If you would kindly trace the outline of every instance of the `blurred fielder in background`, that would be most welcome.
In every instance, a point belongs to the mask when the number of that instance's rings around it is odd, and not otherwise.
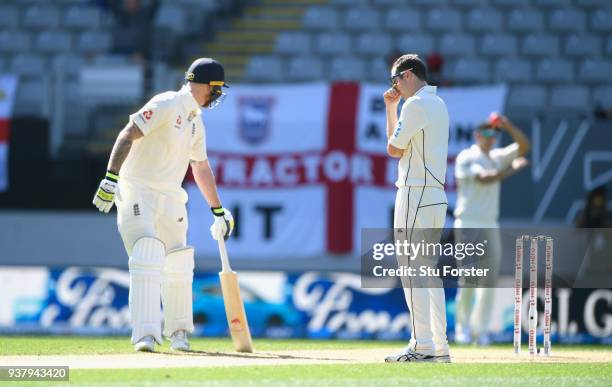
[[[217,62],[208,58],[200,58],[191,65],[185,77],[186,83],[178,92],[170,91],[155,96],[141,109],[130,117],[129,123],[119,134],[111,153],[106,176],[101,182],[93,201],[99,211],[107,213],[116,201],[118,227],[129,258],[130,288],[129,301],[132,326],[132,342],[136,351],[154,351],[155,342],[162,343],[160,298],[163,305],[164,335],[170,339],[172,350],[189,351],[187,333],[193,332],[192,299],[192,287],[194,264],[194,249],[186,245],[186,234],[188,226],[186,207],[187,195],[181,186],[189,163],[198,187],[213,211],[214,219],[211,232],[214,239],[228,238],[233,228],[233,219],[229,211],[222,208],[213,174],[207,158],[205,146],[205,129],[200,116],[202,107],[213,108],[223,100],[224,68]]]
[[[388,155],[400,159],[396,184],[398,188],[395,205],[394,224],[397,239],[420,243],[419,229],[442,229],[444,225],[447,203],[444,185],[447,163],[449,128],[449,115],[444,101],[436,95],[437,88],[427,84],[427,70],[425,64],[417,55],[407,54],[397,59],[391,70],[391,88],[384,93],[387,119]],[[402,279],[406,301],[410,310],[412,329],[410,344],[404,351],[386,358],[386,362],[450,362],[449,350],[446,333],[445,295],[443,287],[427,287],[415,285],[408,276]],[[410,265],[410,258],[398,255],[398,264]],[[398,121],[397,108],[400,98],[405,100]],[[437,240],[427,240],[435,243],[439,242],[439,235]]]
[[[458,242],[472,238],[487,240],[487,252],[486,261],[480,265],[491,269],[491,274],[496,277],[501,264],[501,243],[498,227],[500,187],[500,182],[509,177],[528,165],[527,161],[523,156],[529,151],[530,145],[529,141],[522,131],[511,123],[506,117],[493,113],[487,122],[477,127],[475,134],[475,144],[459,153],[456,159],[455,174],[457,185],[457,201],[454,225]],[[483,287],[467,287],[459,289],[456,301],[456,317],[455,340],[459,343],[470,343],[475,337],[481,345],[487,345],[490,341],[488,333],[490,317],[490,313],[493,307],[495,289]],[[510,145],[496,149],[495,144],[501,131],[507,132],[513,141]],[[479,229],[476,236],[462,229]]]

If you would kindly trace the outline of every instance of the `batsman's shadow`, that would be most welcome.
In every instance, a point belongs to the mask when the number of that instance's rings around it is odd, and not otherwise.
[[[293,355],[264,352],[245,353],[229,352],[208,351],[196,350],[191,350],[187,352],[164,352],[163,355],[182,356],[196,356],[219,357],[226,357],[248,359],[268,359],[275,360],[273,359],[290,360],[305,360],[328,361],[351,361],[351,359],[341,358],[335,358],[311,356],[297,356]]]

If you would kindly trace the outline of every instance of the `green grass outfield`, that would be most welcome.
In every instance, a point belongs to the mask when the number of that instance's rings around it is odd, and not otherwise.
[[[25,386],[35,385],[46,386],[70,385],[115,386],[192,386],[200,385],[227,386],[238,385],[242,387],[272,385],[276,387],[285,386],[334,386],[338,387],[357,386],[405,386],[409,385],[444,386],[521,386],[528,385],[551,386],[612,386],[612,363],[524,363],[492,364],[475,363],[437,364],[387,364],[380,362],[367,364],[281,365],[208,367],[203,368],[107,369],[71,369],[70,374],[70,383],[63,382],[22,382],[12,385]],[[6,337],[0,337],[0,366],[3,356],[30,355],[66,355],[129,354],[133,353],[128,339],[123,337],[103,338],[75,337]],[[392,353],[406,344],[395,342],[297,340],[255,340],[256,351],[313,350],[323,350],[350,351],[354,349],[365,349],[388,348]],[[192,339],[192,347],[197,350],[227,352],[232,350],[230,339]],[[579,351],[589,352],[611,352],[611,347],[593,346],[553,346],[554,354]],[[510,344],[502,347],[511,351]],[[160,351],[167,351],[167,343]]]

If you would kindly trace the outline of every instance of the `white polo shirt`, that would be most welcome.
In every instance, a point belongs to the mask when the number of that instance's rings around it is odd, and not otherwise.
[[[207,159],[205,144],[205,129],[201,117],[201,108],[185,86],[177,92],[171,91],[156,95],[143,107],[136,113],[130,115],[130,121],[138,126],[144,136],[134,142],[127,158],[123,164],[119,173],[121,181],[130,182],[169,194],[180,194],[186,201],[186,196],[181,187],[190,160],[202,161]]]
[[[397,127],[387,143],[405,151],[399,161],[397,187],[412,186],[427,186],[443,188],[447,165],[448,142],[449,132],[449,116],[445,103],[436,93],[437,87],[426,85],[405,101],[402,108]]]
[[[454,214],[457,220],[456,227],[496,227],[499,215],[500,182],[481,183],[476,180],[476,175],[485,170],[493,170],[500,171],[508,168],[514,159],[518,157],[518,143],[513,143],[505,147],[492,149],[487,156],[477,144],[460,152],[456,158],[455,173],[457,184],[457,202]]]

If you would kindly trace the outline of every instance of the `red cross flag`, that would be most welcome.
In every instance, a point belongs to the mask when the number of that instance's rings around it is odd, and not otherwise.
[[[236,220],[235,234],[228,242],[234,255],[243,258],[268,258],[307,257],[325,254],[349,254],[359,251],[361,228],[391,227],[397,168],[397,160],[386,156],[385,111],[382,95],[386,85],[349,83],[316,83],[277,86],[235,85],[220,108],[205,111],[202,117],[206,128],[207,151],[217,180],[223,205],[231,210]],[[475,125],[492,111],[502,111],[505,92],[504,87],[450,89],[445,93],[457,108],[448,107],[451,117],[451,143],[454,125]],[[188,180],[190,223],[188,241],[204,254],[214,254],[216,246],[207,232],[210,221],[208,208],[194,183]],[[452,162],[461,147],[459,143],[449,147],[449,169],[447,176],[449,200],[453,198]],[[461,101],[472,97],[471,109],[467,109]]]

